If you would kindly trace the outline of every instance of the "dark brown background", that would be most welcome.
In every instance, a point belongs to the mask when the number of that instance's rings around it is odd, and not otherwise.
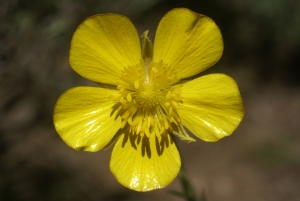
[[[186,7],[210,17],[218,24],[223,35],[225,47],[224,55],[219,62],[204,73],[221,72],[231,76],[238,82],[245,106],[245,116],[240,126],[231,136],[216,143],[207,143],[200,140],[191,144],[179,142],[182,158],[191,181],[198,195],[205,189],[208,201],[284,201],[300,200],[300,139],[299,134],[300,104],[299,77],[300,55],[300,0],[234,0],[230,1],[216,0],[190,1],[166,0],[87,0],[83,1],[67,0],[0,0],[0,7],[0,200],[11,201],[18,200],[95,201],[140,200],[144,201],[161,200],[184,200],[169,194],[170,190],[181,190],[178,178],[167,188],[147,193],[139,193],[126,189],[117,182],[109,170],[109,162],[111,150],[90,153],[72,150],[59,138],[53,127],[52,118],[54,105],[59,96],[69,88],[80,85],[96,85],[76,74],[70,67],[68,61],[68,53],[72,35],[77,26],[87,17],[99,13],[118,13],[128,16],[135,24],[140,34],[149,28],[153,40],[156,27],[161,17],[169,10],[176,7]]]

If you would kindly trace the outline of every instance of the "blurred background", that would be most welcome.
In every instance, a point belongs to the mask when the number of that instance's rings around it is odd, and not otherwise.
[[[292,201],[300,200],[300,84],[300,0],[233,0],[229,1],[219,0],[130,0],[87,0],[83,1],[69,0],[0,0],[0,200],[7,201],[21,200],[94,201],[140,200],[144,201],[161,200],[185,200],[170,194],[172,190],[181,191],[180,180],[176,178],[171,185],[161,190],[145,193],[140,193],[129,190],[119,184],[109,170],[109,164],[111,149],[92,153],[72,150],[60,138],[54,129],[52,119],[55,102],[63,92],[74,86],[95,84],[81,77],[72,70],[68,62],[68,56],[72,34],[80,23],[89,16],[100,13],[118,13],[128,16],[136,26],[139,34],[148,29],[153,40],[157,24],[165,13],[175,7],[187,7],[194,11],[211,17],[221,29],[225,46],[223,57],[215,66],[204,72],[205,74],[216,72],[228,74],[237,81],[244,101],[245,109],[245,117],[234,134],[215,143],[207,143],[200,140],[191,144],[179,142],[182,159],[191,182],[198,196],[204,191],[208,201]]]

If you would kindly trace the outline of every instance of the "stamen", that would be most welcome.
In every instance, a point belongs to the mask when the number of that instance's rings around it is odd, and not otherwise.
[[[168,99],[172,98],[171,97],[171,91],[168,91],[168,95],[167,93],[166,97]]]
[[[120,98],[120,102],[124,105],[128,102],[122,97]]]
[[[139,87],[139,80],[135,80],[134,83],[135,90],[136,89],[140,88]]]
[[[128,92],[127,97],[128,102],[131,102],[132,98],[130,92],[129,94]]]

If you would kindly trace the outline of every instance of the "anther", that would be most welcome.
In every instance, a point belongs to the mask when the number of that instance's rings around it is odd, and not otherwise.
[[[120,99],[120,102],[125,105],[127,102],[122,96]]]
[[[134,83],[135,90],[136,89],[140,88],[139,87],[139,80],[135,80]]]
[[[131,102],[132,98],[130,93],[128,93],[126,99],[127,97],[127,101],[130,102]]]
[[[168,99],[172,98],[171,97],[171,91],[168,91],[168,95],[167,93],[166,97]]]

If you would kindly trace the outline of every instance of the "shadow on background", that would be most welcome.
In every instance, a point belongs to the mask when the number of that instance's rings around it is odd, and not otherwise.
[[[17,200],[62,200],[66,201],[87,200],[183,200],[167,193],[171,190],[180,190],[178,178],[166,189],[147,193],[137,193],[124,188],[115,179],[109,170],[110,151],[101,151],[97,153],[88,153],[72,150],[63,143],[53,128],[52,118],[54,105],[59,96],[66,90],[74,86],[95,84],[77,75],[68,65],[68,53],[72,35],[76,28],[85,18],[97,13],[118,13],[128,16],[137,27],[139,34],[148,29],[152,38],[160,18],[168,11],[176,7],[187,7],[194,11],[211,17],[221,29],[225,46],[223,57],[215,66],[203,73],[221,72],[230,75],[237,81],[244,100],[245,108],[245,117],[240,126],[231,137],[223,139],[217,143],[206,143],[199,140],[192,144],[179,143],[181,154],[192,183],[199,195],[205,190],[208,200],[232,201],[237,200],[249,201],[256,200],[272,201],[300,199],[300,160],[299,136],[300,96],[299,88],[300,44],[300,13],[296,11],[300,6],[300,1],[292,0],[229,1],[215,0],[194,1],[190,0],[134,0],[130,1],[118,0],[107,1],[101,0],[76,1],[72,0],[52,0],[40,1],[2,0],[0,4],[0,169],[0,200],[10,201]]]

